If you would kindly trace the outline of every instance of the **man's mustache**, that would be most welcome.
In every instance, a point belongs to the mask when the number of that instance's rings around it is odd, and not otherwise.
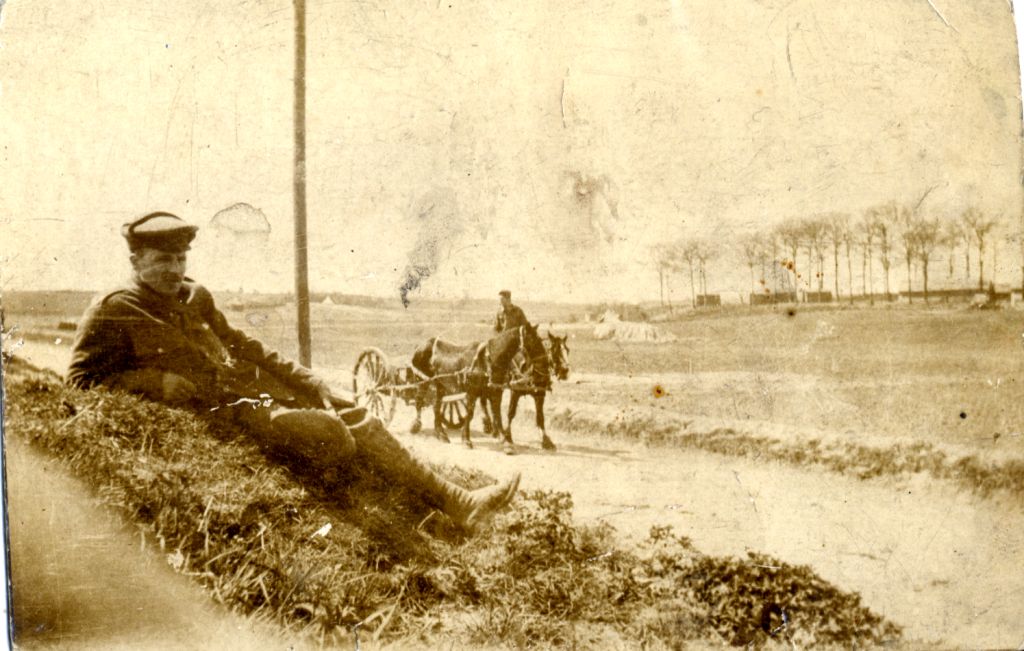
[[[166,273],[162,273],[151,277],[153,278],[148,282],[175,283],[182,283],[184,280],[184,276],[180,274]]]

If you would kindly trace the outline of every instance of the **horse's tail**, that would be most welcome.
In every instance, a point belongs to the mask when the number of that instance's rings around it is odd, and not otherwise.
[[[436,337],[432,337],[414,352],[411,361],[412,366],[426,376],[432,376],[432,355]]]
[[[489,378],[491,371],[491,361],[487,342],[480,342],[477,346],[475,351],[472,356],[469,368],[471,372],[479,372],[486,373]]]

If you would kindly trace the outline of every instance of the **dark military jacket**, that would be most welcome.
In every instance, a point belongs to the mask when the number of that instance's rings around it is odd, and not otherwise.
[[[527,318],[521,308],[513,304],[506,309],[499,310],[496,316],[494,328],[496,332],[500,332],[528,324]]]
[[[197,386],[197,406],[214,406],[243,397],[256,398],[263,392],[280,402],[295,406],[319,406],[318,381],[308,370],[285,359],[229,324],[206,288],[187,279],[177,297],[165,297],[139,282],[100,297],[87,310],[77,330],[67,381],[77,388],[104,386],[143,394],[155,400],[161,400],[163,374],[169,372],[183,376]]]

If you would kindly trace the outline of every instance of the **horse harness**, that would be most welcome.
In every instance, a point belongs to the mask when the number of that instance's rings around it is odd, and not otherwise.
[[[428,377],[417,369],[415,373],[423,379],[419,382],[413,383],[417,387],[422,384],[443,379],[454,378],[461,384],[468,382],[470,376],[483,374],[487,377],[489,388],[511,388],[511,384],[507,383],[499,385],[492,382],[493,370],[491,355],[486,342],[481,342],[478,346],[472,362],[469,366],[458,371]],[[519,336],[519,350],[526,354],[524,327],[520,325],[517,329]],[[532,368],[540,358],[547,356],[547,350],[537,355],[527,358],[527,368]],[[440,337],[435,336],[431,351],[431,359],[437,355],[437,348]],[[481,360],[484,367],[483,372],[474,373],[474,369]],[[522,388],[526,390],[535,390],[539,388],[534,385],[532,379],[530,385]],[[550,392],[550,386],[545,389]]]

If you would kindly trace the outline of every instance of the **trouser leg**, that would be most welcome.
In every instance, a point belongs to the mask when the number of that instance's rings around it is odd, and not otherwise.
[[[324,410],[310,409],[292,409],[276,406],[268,407],[241,406],[236,413],[236,419],[242,423],[262,447],[276,454],[300,459],[318,471],[333,470],[350,462],[356,448],[355,441],[344,422],[335,415]]]
[[[411,455],[383,426],[379,420],[366,414],[365,410],[359,408],[340,412],[340,417],[344,421],[355,440],[357,454],[374,470],[390,481],[402,484],[414,492],[420,494],[428,503],[444,512],[457,524],[470,529],[496,510],[509,502],[514,495],[519,481],[518,474],[509,482],[476,491],[468,491],[446,480],[432,471],[428,466]]]

